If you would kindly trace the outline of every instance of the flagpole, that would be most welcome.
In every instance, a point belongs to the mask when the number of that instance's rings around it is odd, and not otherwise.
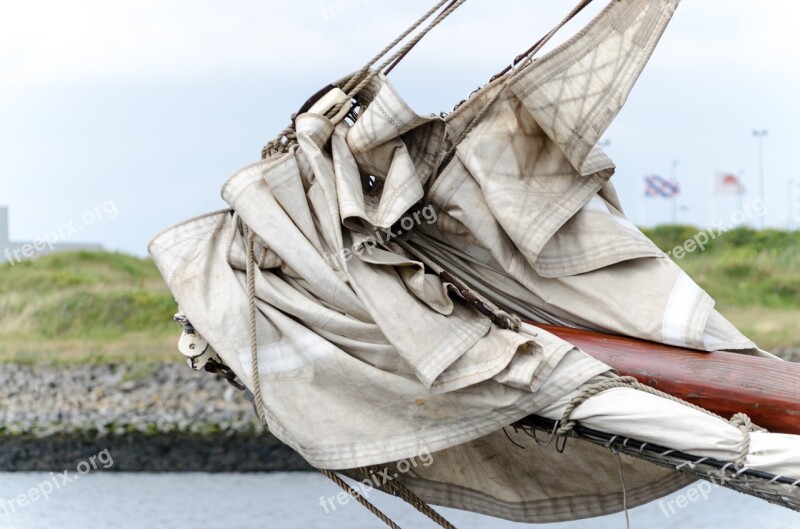
[[[717,201],[716,200],[716,193],[717,195],[716,184],[720,177],[720,172],[715,172],[712,178],[711,186],[710,203],[709,212],[710,210],[710,215],[708,221],[708,225],[711,226],[716,222],[717,213],[716,208]]]
[[[677,224],[678,198],[678,192],[672,196],[672,224],[675,225]],[[676,176],[677,172],[677,167],[681,162],[678,160],[672,160],[672,178],[673,182],[677,182]]]
[[[641,194],[639,201],[639,221],[640,227],[646,227],[646,203],[645,205],[646,198],[646,194]]]
[[[753,130],[752,134],[757,139],[758,145],[759,180],[759,184],[760,198],[765,211],[765,214],[761,216],[761,221],[760,223],[763,230],[766,226],[766,212],[764,174],[764,139],[768,134],[768,130],[765,129],[761,130]]]
[[[745,170],[740,168],[739,175],[739,183],[737,196],[738,202],[738,211],[743,212],[743,198],[745,193],[745,189],[743,189],[742,183],[744,178]],[[744,225],[746,221],[742,220],[742,225]]]

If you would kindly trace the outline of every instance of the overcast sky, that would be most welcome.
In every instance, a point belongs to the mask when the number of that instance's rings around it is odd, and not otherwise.
[[[99,1],[0,0],[0,205],[11,206],[11,239],[38,239],[55,226],[86,221],[68,241],[100,241],[108,248],[144,255],[149,238],[160,229],[193,215],[224,207],[218,188],[235,169],[259,159],[261,145],[287,124],[290,115],[316,89],[358,67],[433,4],[433,0],[178,1],[174,0]],[[611,142],[607,150],[618,166],[614,180],[630,219],[649,225],[670,220],[670,206],[666,200],[643,200],[643,177],[650,172],[670,176],[672,160],[680,160],[676,174],[684,189],[679,220],[698,225],[708,223],[712,181],[715,171],[743,172],[747,202],[757,198],[758,181],[757,144],[751,130],[766,128],[767,224],[785,227],[788,221],[788,180],[800,176],[795,158],[800,111],[800,30],[800,2],[788,0],[685,0],[623,111],[606,136]],[[393,82],[420,114],[448,110],[542,35],[573,6],[573,0],[471,0],[420,44],[392,75]],[[735,198],[721,198],[716,211],[725,221],[737,206]],[[598,0],[596,7],[565,30],[565,39],[606,2]],[[112,201],[117,215],[97,213]]]

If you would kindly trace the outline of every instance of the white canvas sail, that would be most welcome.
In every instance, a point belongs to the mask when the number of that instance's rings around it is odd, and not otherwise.
[[[623,508],[618,462],[607,450],[576,441],[564,455],[502,428],[532,413],[555,414],[587,383],[614,376],[610,368],[542,329],[523,323],[518,330],[502,328],[459,298],[431,268],[431,263],[445,268],[500,309],[537,321],[606,330],[703,351],[724,349],[755,353],[757,347],[714,310],[712,300],[626,219],[610,181],[615,167],[595,144],[619,111],[679,1],[615,0],[575,38],[511,76],[489,84],[447,118],[415,115],[383,74],[374,76],[358,97],[362,110],[353,125],[307,111],[295,119],[296,143],[234,174],[224,185],[223,197],[232,209],[193,219],[158,234],[149,250],[189,320],[247,387],[254,388],[248,315],[247,232],[254,234],[257,363],[260,386],[270,430],[318,468],[349,469],[413,458],[422,452],[432,452],[434,464],[405,473],[399,478],[428,501],[521,521],[553,521],[606,514]],[[691,481],[678,473],[626,458],[627,505],[638,505],[678,489]],[[443,167],[439,165],[449,146],[478,114],[482,116]]]

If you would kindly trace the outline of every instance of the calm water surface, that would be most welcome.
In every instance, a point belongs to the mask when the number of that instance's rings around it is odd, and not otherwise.
[[[327,515],[320,505],[320,498],[336,495],[339,489],[322,476],[311,473],[231,474],[182,473],[176,474],[116,473],[96,471],[53,492],[47,500],[39,498],[12,513],[8,506],[9,500],[51,478],[50,473],[0,473],[0,499],[6,500],[6,505],[0,503],[0,529],[62,529],[127,528],[212,529],[325,529],[385,527],[354,501]],[[706,500],[701,498],[672,513],[664,506],[669,516],[665,516],[657,502],[630,511],[632,527],[636,529],[797,529],[800,525],[800,514],[722,489],[713,489]],[[440,509],[460,529],[506,529],[528,527],[547,529],[625,529],[624,516],[618,515],[579,522],[530,526],[496,520],[483,516],[446,509]],[[434,527],[424,517],[399,501],[376,492],[370,498],[405,529]]]

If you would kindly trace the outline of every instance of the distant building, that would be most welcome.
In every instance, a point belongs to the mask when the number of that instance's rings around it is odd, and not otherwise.
[[[8,207],[0,206],[0,263],[8,262],[17,263],[30,258],[56,252],[82,250],[103,250],[102,245],[95,243],[67,242],[63,241],[69,235],[64,229],[57,229],[44,234],[42,238],[31,241],[10,241],[9,212]]]

